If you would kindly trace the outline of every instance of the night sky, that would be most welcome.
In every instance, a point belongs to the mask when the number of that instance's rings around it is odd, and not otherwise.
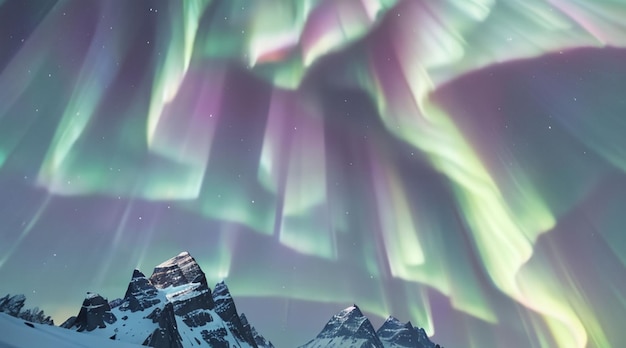
[[[59,324],[78,311],[86,291],[95,291],[111,299],[123,296],[134,267],[150,274],[154,266],[186,249],[198,260],[211,285],[225,278],[240,310],[277,347],[294,347],[314,337],[333,314],[356,302],[377,327],[390,314],[423,328],[445,347],[610,347],[626,340],[626,103],[626,1],[575,0],[434,0],[94,1],[0,0],[0,293],[26,293],[28,306],[40,306]]]

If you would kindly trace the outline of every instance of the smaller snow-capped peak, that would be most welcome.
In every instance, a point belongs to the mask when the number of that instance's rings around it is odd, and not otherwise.
[[[355,304],[351,306],[346,308],[336,315],[337,318],[341,318],[354,317],[354,316],[359,317],[363,317],[363,315],[359,307]]]
[[[223,292],[229,293],[228,287],[225,283],[224,279],[216,284],[214,288],[214,292],[218,293]]]
[[[143,310],[161,302],[161,301],[158,297],[158,291],[150,281],[143,273],[136,269],[133,272],[131,281],[129,284],[120,308],[122,311],[129,310],[132,312]]]
[[[251,327],[250,323],[248,322],[247,318],[244,313],[243,313],[239,315],[239,317],[241,324],[245,327]]]
[[[225,321],[235,337],[242,342],[246,342],[253,347],[256,347],[255,338],[252,332],[249,324],[246,328],[239,315],[234,301],[225,282],[221,281],[215,285],[212,296],[215,304],[215,312]]]
[[[131,279],[132,280],[143,278],[146,278],[144,274],[140,270],[136,269],[134,269],[133,272]]]
[[[158,323],[158,327],[146,338],[142,344],[143,345],[154,347],[183,348],[182,342],[182,338],[178,330],[178,329],[172,303],[167,303],[162,310],[154,310],[149,316],[154,323]]]
[[[411,322],[403,323],[399,319],[390,316],[376,332],[385,348],[436,348],[435,344],[431,342],[423,329],[414,327]]]
[[[419,328],[415,327],[413,330],[418,332],[418,340],[421,345],[421,347],[426,348],[439,348],[441,347],[437,344],[433,343],[429,338],[427,334],[423,328]]]
[[[332,326],[336,326],[337,328],[341,328],[356,332],[360,326],[366,322],[369,323],[369,321],[363,314],[357,305],[353,305],[343,310],[337,314],[332,317],[328,324]]]
[[[385,321],[383,324],[383,326],[399,327],[404,325],[400,320],[392,316],[389,316]]]
[[[197,327],[202,326],[213,320],[211,315],[206,311],[214,309],[214,304],[211,291],[207,284],[205,275],[194,258],[187,252],[183,252],[169,259],[156,266],[149,280],[152,285],[166,295],[166,300],[174,305],[174,312],[178,316],[190,327]]]
[[[308,348],[335,347],[348,348],[367,347],[382,348],[383,346],[376,333],[371,323],[363,314],[357,305],[353,305],[343,310],[332,317],[317,337],[301,347]]]
[[[225,320],[235,319],[239,322],[239,318],[234,318],[237,314],[236,307],[232,297],[226,284],[222,281],[215,285],[212,295],[213,301],[215,304],[215,309],[218,314]]]
[[[88,292],[77,317],[71,317],[60,326],[67,328],[77,328],[77,331],[81,332],[86,330],[88,331],[92,331],[97,328],[105,328],[109,324],[116,323],[117,319],[111,311],[111,308],[107,300],[98,294],[94,293]]]

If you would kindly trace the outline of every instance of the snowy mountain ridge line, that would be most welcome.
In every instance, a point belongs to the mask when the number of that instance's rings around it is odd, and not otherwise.
[[[0,313],[5,313],[11,316],[23,319],[34,323],[38,323],[50,325],[55,325],[51,317],[45,315],[44,311],[36,307],[24,310],[23,308],[26,300],[26,297],[22,294],[12,295],[8,294],[1,298],[0,299]]]
[[[225,284],[221,282],[216,285],[215,299],[206,281],[206,276],[192,256],[187,252],[183,252],[155,266],[152,276],[146,277],[140,270],[134,270],[124,298],[109,301],[95,293],[88,294],[77,316],[71,317],[63,323],[62,327],[91,335],[109,338],[114,340],[160,348],[204,347],[226,347],[259,348],[274,347],[271,343],[260,335],[246,320],[247,325],[243,325],[233,300]]]
[[[259,334],[243,313],[239,314],[225,281],[218,282],[212,290],[207,286],[206,276],[189,252],[183,252],[157,265],[151,276],[147,277],[139,270],[134,270],[124,297],[109,301],[95,292],[88,292],[76,316],[71,317],[58,327],[43,328],[31,322],[43,315],[43,311],[34,310],[38,316],[21,316],[17,319],[0,317],[0,347],[22,348],[29,347],[127,347],[148,346],[160,348],[205,347],[273,348],[272,343]],[[423,329],[390,316],[377,331],[355,303],[334,315],[316,337],[298,348],[443,348],[431,341]],[[26,299],[24,295],[0,298],[0,312],[18,313]]]
[[[369,319],[364,316],[356,304],[341,311],[332,317],[322,330],[316,337],[298,348],[444,348],[432,342],[431,342],[423,329],[414,327],[410,322],[402,323],[397,319],[393,317],[389,317],[378,330],[375,331]]]

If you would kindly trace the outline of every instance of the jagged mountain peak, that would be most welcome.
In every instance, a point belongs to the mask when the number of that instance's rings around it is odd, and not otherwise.
[[[80,310],[78,316],[69,318],[61,326],[65,328],[76,328],[78,332],[86,331],[92,331],[98,328],[106,328],[108,324],[114,324],[117,320],[116,316],[111,312],[111,308],[106,298],[103,297],[97,293],[91,292],[87,292],[87,293]]]
[[[190,283],[202,283],[206,284],[206,278],[204,273],[194,258],[187,252],[183,252],[169,259],[156,266],[150,278],[150,280],[156,288],[163,289],[172,286],[179,286]]]
[[[258,348],[274,348],[273,344],[258,333],[254,327],[250,324],[247,318],[243,312],[239,317],[239,318],[243,327],[245,331],[250,333],[254,341]]]
[[[352,305],[333,316],[316,338],[304,345],[303,348],[319,348],[323,347],[360,348],[370,347],[377,348],[383,348],[382,342],[378,338],[374,329],[370,321],[363,314],[357,305]]]
[[[87,292],[85,298],[88,299],[92,299],[102,297],[99,293],[91,292]]]
[[[239,317],[242,324],[243,325],[249,325],[249,323],[247,319],[247,318],[244,313],[241,313]]]
[[[146,278],[145,274],[139,270],[138,269],[134,269],[133,271],[132,278],[130,279],[141,278]]]
[[[389,317],[377,331],[378,337],[386,348],[433,348],[437,346],[430,341],[426,333],[423,329],[415,327],[410,322],[403,323],[395,317]]]
[[[234,301],[225,282],[223,280],[215,285],[212,296],[215,304],[215,312],[225,321],[235,337],[242,342],[246,342],[252,346],[257,347],[256,340],[251,330],[251,326],[249,324],[246,326],[239,315]]]
[[[157,265],[156,267],[165,267],[175,265],[185,261],[191,259],[195,262],[195,260],[188,251],[183,251],[177,255],[166,260]]]
[[[78,316],[71,318],[62,326],[79,331],[86,331],[96,335],[118,340],[160,348],[184,347],[208,345],[214,347],[266,348],[272,346],[245,320],[246,326],[243,325],[227,286],[223,281],[216,285],[215,302],[211,290],[207,284],[205,275],[196,261],[188,252],[183,252],[155,266],[152,276],[148,278],[140,270],[134,270],[124,298],[110,302],[95,293],[88,295]]]
[[[232,311],[236,311],[233,299],[226,284],[222,281],[217,283],[213,290],[212,297],[214,302],[216,306],[216,310],[220,315],[225,312]]]
[[[340,312],[335,316],[338,318],[343,318],[360,317],[364,317],[364,316],[359,307],[355,304],[351,306],[346,308]]]
[[[398,318],[391,316],[389,316],[385,321],[383,324],[383,326],[386,325],[402,325],[402,323]]]
[[[439,346],[431,342],[423,329],[415,327],[409,322],[404,323],[392,316],[388,317],[380,328],[375,332],[370,322],[363,314],[357,305],[353,305],[341,311],[333,316],[315,339],[314,339],[299,348],[423,348],[440,348]]]
[[[382,325],[380,329],[378,330],[385,329],[400,329],[405,328],[411,330],[414,328],[411,322],[409,321],[405,323],[402,322],[398,319],[392,316],[389,316]]]
[[[121,311],[129,310],[133,312],[146,309],[162,301],[158,297],[158,291],[148,278],[139,270],[135,269],[120,307]]]
[[[219,288],[224,288],[228,289],[228,288],[224,280],[222,280],[218,282],[215,286],[215,290],[217,290]]]
[[[217,300],[222,297],[225,299],[232,298],[232,295],[231,295],[228,287],[223,280],[218,283],[215,286],[213,290],[213,294],[214,300]]]

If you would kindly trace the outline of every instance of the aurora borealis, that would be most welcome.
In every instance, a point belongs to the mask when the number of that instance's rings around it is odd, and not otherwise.
[[[111,299],[124,294],[133,266],[149,273],[155,264],[188,249],[213,283],[225,278],[240,308],[263,334],[279,347],[293,347],[312,339],[332,314],[354,302],[380,322],[390,314],[425,328],[437,343],[450,347],[610,347],[626,341],[622,323],[626,313],[626,85],[626,1],[552,0],[514,1],[472,0],[56,1],[0,0],[0,291],[26,293],[29,302],[54,315],[57,323],[74,313],[86,291],[97,291]]]

